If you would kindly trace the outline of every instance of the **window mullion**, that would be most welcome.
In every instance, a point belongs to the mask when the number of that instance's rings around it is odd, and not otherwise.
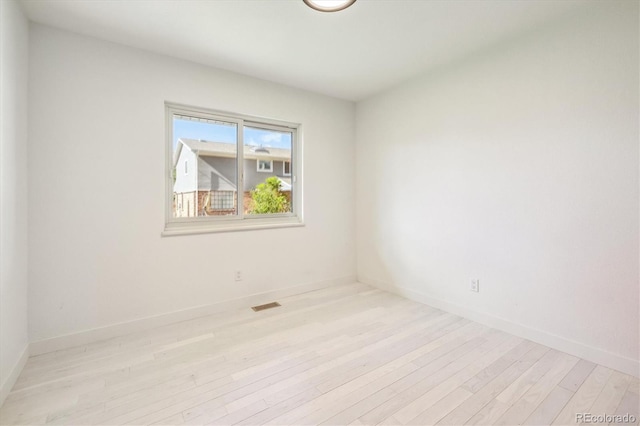
[[[297,182],[296,170],[299,170],[298,153],[297,149],[298,149],[297,131],[293,130],[291,132],[291,155],[289,165],[289,173],[291,185],[291,211],[294,215],[298,214],[296,205],[299,201],[298,198],[300,191],[298,190],[299,186]]]
[[[243,120],[238,121],[237,154],[237,212],[239,220],[244,218],[244,144],[243,140],[244,134],[244,124]]]

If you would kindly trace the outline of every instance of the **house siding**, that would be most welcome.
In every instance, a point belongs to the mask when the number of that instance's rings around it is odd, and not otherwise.
[[[199,170],[198,179],[192,188],[197,184],[198,190],[203,191],[211,191],[215,190],[226,191],[236,191],[236,178],[237,174],[236,167],[236,158],[212,157],[198,157]]]
[[[174,193],[181,193],[192,192],[196,189],[197,181],[197,166],[195,153],[187,149],[182,149],[178,160],[176,164],[175,172]],[[185,163],[187,166],[187,173],[185,173]]]
[[[263,183],[268,177],[276,176],[283,177],[283,162],[274,160],[273,163],[273,172],[257,172],[257,160],[250,159],[244,161],[244,187],[245,191],[253,190],[259,183]]]
[[[176,163],[173,202],[174,217],[189,217],[226,214],[232,213],[234,210],[215,210],[209,209],[209,192],[214,191],[236,191],[237,172],[235,158],[207,156],[198,156],[196,152],[183,147]],[[249,211],[251,204],[251,191],[270,177],[284,177],[283,171],[283,161],[273,160],[273,172],[257,172],[257,159],[244,159],[244,186],[240,203],[245,213]],[[290,202],[291,196],[290,192],[284,192]],[[235,197],[236,206],[238,203],[238,196],[236,192]]]
[[[283,177],[283,161],[273,161],[273,173],[257,172],[256,160],[252,159],[244,159],[244,190],[249,191],[255,188],[258,184],[263,182],[269,177],[276,176]],[[211,157],[205,157],[207,163],[213,167],[226,177],[230,182],[235,182],[236,171],[235,168],[236,160],[233,158]],[[212,180],[213,185],[207,184],[203,187],[203,183],[210,182],[201,180],[198,184],[200,190],[226,190],[229,188],[217,186],[215,180]]]

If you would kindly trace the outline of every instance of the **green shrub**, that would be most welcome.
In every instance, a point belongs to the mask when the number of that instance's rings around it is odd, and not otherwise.
[[[281,187],[281,181],[276,177],[269,177],[264,182],[257,185],[255,189],[251,191],[252,205],[250,209],[250,213],[255,214],[284,213],[289,211],[289,203],[286,196],[280,191]]]

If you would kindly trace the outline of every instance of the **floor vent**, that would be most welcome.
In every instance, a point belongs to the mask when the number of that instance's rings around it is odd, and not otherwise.
[[[264,310],[281,306],[278,302],[272,302],[270,303],[269,303],[252,307],[251,309],[257,312],[260,311]]]

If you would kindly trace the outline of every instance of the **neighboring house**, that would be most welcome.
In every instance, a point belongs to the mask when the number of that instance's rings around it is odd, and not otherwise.
[[[234,214],[238,192],[236,186],[236,144],[180,138],[174,156],[174,209],[176,217],[186,217]],[[282,191],[286,194],[291,194],[291,150],[287,149],[244,145],[244,187],[242,191],[244,212],[246,213],[251,201],[250,191],[269,177],[274,176],[280,178]]]

